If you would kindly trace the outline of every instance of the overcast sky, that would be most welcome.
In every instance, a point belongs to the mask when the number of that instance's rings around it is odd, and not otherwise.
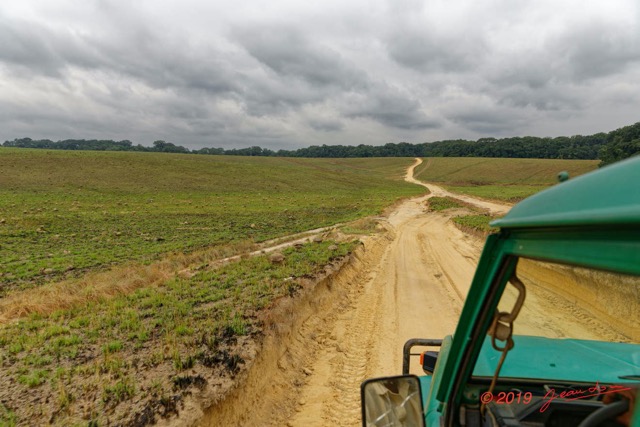
[[[557,136],[605,132],[640,121],[640,10],[638,0],[448,0],[438,1],[390,0],[286,1],[134,0],[6,0],[0,4],[0,142],[22,137],[58,139],[77,138],[126,139],[149,146],[157,138],[190,148],[260,146],[273,149],[289,149],[322,144],[380,144],[404,141],[415,143],[446,139],[515,136]]]

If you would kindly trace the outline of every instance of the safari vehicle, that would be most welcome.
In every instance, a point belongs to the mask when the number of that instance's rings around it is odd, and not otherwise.
[[[635,404],[640,378],[640,156],[558,184],[519,203],[504,217],[491,223],[500,230],[488,237],[454,334],[441,339],[412,339],[404,346],[403,376],[366,380],[361,387],[363,426],[598,426],[640,425],[640,404]],[[436,346],[439,351],[413,352],[417,346]],[[427,375],[407,375],[418,367]],[[410,366],[419,354],[422,366]]]

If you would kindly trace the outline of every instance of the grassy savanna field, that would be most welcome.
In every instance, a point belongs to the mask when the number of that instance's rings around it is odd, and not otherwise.
[[[518,159],[498,158],[429,158],[424,160],[422,164],[415,169],[416,178],[428,182],[439,184],[451,191],[489,199],[514,203],[557,183],[557,174],[562,171],[568,171],[572,178],[596,169],[599,161],[595,160]]]
[[[399,199],[425,193],[423,188],[403,182],[403,175],[414,159],[299,159],[202,156],[156,153],[121,153],[54,151],[0,148],[0,323],[0,425],[142,425],[179,411],[185,396],[204,386],[225,390],[251,354],[250,342],[259,340],[266,313],[279,300],[292,297],[305,288],[306,280],[351,252],[358,243],[350,240],[311,243],[283,250],[283,263],[271,263],[267,255],[246,258],[219,266],[215,260],[254,249],[258,243],[303,231],[375,215]],[[533,192],[553,184],[558,171],[569,170],[573,176],[595,167],[595,162],[494,159],[437,159],[427,159],[418,170],[418,179],[439,183],[450,189],[494,199],[508,199],[506,190]],[[451,199],[432,200],[433,210],[466,207]],[[453,219],[461,223],[477,221],[486,227],[487,217],[478,212]],[[360,230],[363,224],[347,225],[343,231]]]
[[[215,267],[210,261],[244,251],[263,241],[376,214],[399,199],[423,193],[424,189],[401,181],[412,159],[291,159],[205,156],[141,153],[74,152],[8,149],[0,149],[0,310],[5,310],[5,323],[0,330],[0,425],[56,424],[61,425],[143,425],[160,416],[176,413],[185,394],[207,385],[223,388],[244,364],[247,338],[260,334],[262,313],[278,300],[295,295],[305,284],[305,279],[354,250],[356,241],[310,243],[283,251],[284,263],[271,263],[266,254]],[[42,297],[42,309],[37,305],[23,306]]]
[[[376,213],[399,198],[419,194],[421,190],[402,181],[404,169],[412,160],[330,160],[227,157],[141,153],[74,152],[0,149],[0,227],[3,293],[15,288],[25,288],[82,271],[134,260],[148,262],[157,258],[158,254],[245,242],[259,242],[288,234],[347,221]]]
[[[418,179],[439,184],[449,191],[502,202],[515,203],[557,183],[557,174],[562,171],[567,171],[572,178],[596,169],[599,162],[595,160],[512,159],[502,158],[427,158],[416,168],[415,175]],[[452,221],[465,231],[474,230],[481,234],[489,234],[492,230],[488,223],[495,218],[472,207],[469,215],[453,216]],[[429,202],[430,209],[436,211],[452,208],[468,207],[458,199],[433,197]]]

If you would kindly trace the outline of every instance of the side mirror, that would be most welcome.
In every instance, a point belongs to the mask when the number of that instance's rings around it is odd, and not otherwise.
[[[432,351],[427,351],[422,353],[420,357],[420,361],[424,372],[429,375],[433,375],[437,361],[438,356],[440,352]]]
[[[400,426],[424,427],[424,414],[422,396],[419,379],[413,375],[398,376],[369,379],[363,382],[361,386],[361,398],[363,427]]]

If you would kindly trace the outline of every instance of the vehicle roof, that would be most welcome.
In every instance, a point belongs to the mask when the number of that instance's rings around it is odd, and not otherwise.
[[[640,224],[640,155],[563,182],[530,197],[515,205],[505,217],[491,222],[491,226],[503,228],[560,227],[573,226],[592,226],[634,224]]]

